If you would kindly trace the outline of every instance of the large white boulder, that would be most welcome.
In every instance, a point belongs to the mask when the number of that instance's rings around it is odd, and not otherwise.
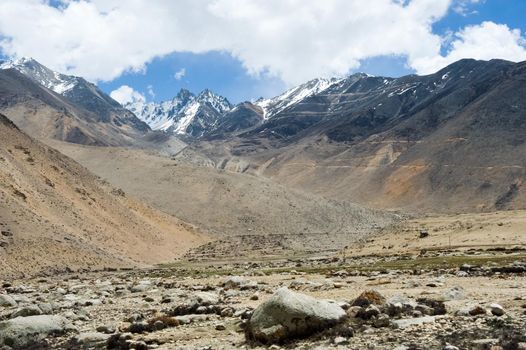
[[[339,306],[332,302],[324,300],[319,300],[309,296],[291,291],[285,287],[279,289],[267,300],[256,308],[249,321],[247,329],[247,336],[258,341],[265,343],[280,343],[288,339],[305,337],[322,330],[333,326],[343,321],[346,317],[345,311]]]
[[[18,317],[6,321],[0,322],[0,345],[7,345],[13,348],[18,349],[26,348],[50,335],[59,335],[75,329],[69,322],[68,320],[60,316],[50,315],[36,315],[38,316]]]

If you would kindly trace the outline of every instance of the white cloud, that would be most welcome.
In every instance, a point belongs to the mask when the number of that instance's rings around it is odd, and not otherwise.
[[[484,2],[486,0],[457,0],[453,7],[454,12],[462,16],[466,16],[470,14],[475,14],[479,11],[472,9],[473,5],[479,4]]]
[[[427,71],[425,60],[444,61],[440,54],[443,39],[432,32],[432,24],[447,14],[448,10],[455,4],[454,0],[370,0],[365,6],[363,0],[221,0],[144,0],[124,1],[118,0],[66,1],[57,9],[40,0],[1,0],[0,6],[0,47],[3,53],[13,57],[31,56],[54,69],[72,74],[81,75],[91,80],[112,80],[126,71],[142,71],[147,63],[153,59],[174,52],[202,53],[217,50],[228,52],[240,60],[247,72],[256,76],[264,74],[280,78],[289,85],[299,83],[314,77],[342,75],[359,67],[361,60],[380,55],[402,55],[408,57],[408,64],[419,71]],[[479,42],[482,51],[491,46],[487,43]],[[460,37],[456,40],[466,41]]]
[[[134,102],[144,102],[146,98],[142,94],[136,91],[132,87],[125,85],[121,85],[118,89],[114,90],[110,93],[110,97],[111,97],[118,102],[123,105],[127,103]]]
[[[181,80],[186,74],[186,70],[185,68],[181,68],[181,69],[177,71],[174,75],[174,78],[177,80]]]
[[[471,58],[485,60],[497,58],[513,61],[522,61],[526,60],[526,38],[522,36],[520,30],[516,29],[511,30],[508,26],[496,24],[492,22],[484,22],[479,25],[469,26],[454,35],[448,52],[445,56],[437,55],[426,58],[420,58],[413,61],[412,66],[421,74],[431,73],[451,63],[463,58]]]
[[[148,85],[147,87],[147,91],[148,95],[152,98],[155,98],[155,93],[153,89],[153,86],[152,85]]]

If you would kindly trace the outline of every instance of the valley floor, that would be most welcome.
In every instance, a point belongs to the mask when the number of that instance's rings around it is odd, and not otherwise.
[[[526,345],[526,233],[521,229],[525,221],[524,212],[500,212],[498,213],[429,217],[409,220],[392,227],[361,245],[327,256],[259,256],[206,259],[201,255],[188,255],[188,260],[146,269],[77,273],[21,280],[3,281],[0,295],[7,295],[14,301],[12,305],[0,308],[0,321],[9,322],[17,315],[52,314],[64,318],[75,330],[64,329],[63,335],[42,340],[38,346],[55,348],[104,347],[108,345],[122,348],[193,349],[268,348],[264,345],[247,341],[243,327],[254,309],[282,286],[318,298],[334,300],[348,311],[349,318],[342,326],[298,340],[290,340],[273,348],[326,349],[512,349],[524,349]],[[404,310],[367,319],[356,314],[356,308],[350,306],[357,296],[365,290],[375,290],[386,298],[387,303],[377,307],[387,313],[395,302],[404,304]],[[487,232],[504,233],[495,235],[494,242],[486,238]],[[498,315],[500,306],[504,315]]]

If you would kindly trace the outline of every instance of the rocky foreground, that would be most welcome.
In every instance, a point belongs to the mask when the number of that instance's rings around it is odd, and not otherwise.
[[[526,349],[526,262],[523,257],[511,255],[504,265],[491,262],[480,266],[465,264],[454,267],[391,268],[359,269],[338,259],[304,259],[267,263],[229,264],[126,271],[104,271],[45,277],[20,281],[3,281],[0,290],[0,349],[39,349],[54,348],[87,349],[228,349],[232,348],[367,349]]]

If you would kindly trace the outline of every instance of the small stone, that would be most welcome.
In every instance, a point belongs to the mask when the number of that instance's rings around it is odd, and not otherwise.
[[[374,327],[379,328],[384,327],[388,327],[390,324],[390,319],[388,315],[384,314],[380,314],[373,322]]]
[[[224,324],[216,324],[215,329],[219,331],[227,330],[226,329],[226,328]]]
[[[222,309],[220,313],[221,317],[230,317],[234,316],[234,311],[231,307],[227,307],[223,309]]]
[[[30,305],[19,308],[11,315],[12,318],[19,317],[23,317],[41,315],[42,313],[41,309],[36,305]]]
[[[250,298],[250,300],[258,300],[259,298],[259,292],[258,294],[257,292],[253,294]]]
[[[92,349],[98,349],[105,348],[110,335],[97,332],[88,332],[86,333],[82,333],[73,337],[70,341],[71,348]]]
[[[344,337],[338,336],[333,339],[333,343],[336,345],[345,345],[349,343],[348,339]]]
[[[12,307],[17,306],[17,302],[10,296],[6,294],[0,294],[0,306],[3,307]]]
[[[140,292],[144,292],[152,288],[152,285],[151,281],[146,280],[142,280],[144,281],[141,281],[137,284],[131,287],[130,290],[131,292],[136,293]]]
[[[485,315],[486,313],[486,309],[479,305],[477,305],[473,307],[468,311],[469,315],[474,316],[481,315]]]
[[[378,307],[374,305],[370,305],[365,309],[361,308],[363,309],[355,316],[357,317],[366,320],[368,320],[380,314],[380,311]]]
[[[114,326],[108,325],[101,325],[103,326],[98,326],[96,329],[97,332],[100,332],[106,334],[112,334],[116,332],[116,328]]]
[[[490,306],[491,313],[496,316],[501,316],[505,314],[505,312],[502,306],[496,303],[492,303]]]
[[[156,320],[153,324],[154,329],[158,330],[162,330],[162,329],[166,328],[166,326],[164,322],[160,320]]]
[[[142,333],[146,332],[150,330],[150,326],[147,322],[143,321],[139,322],[132,323],[128,328],[127,331],[131,333]]]

